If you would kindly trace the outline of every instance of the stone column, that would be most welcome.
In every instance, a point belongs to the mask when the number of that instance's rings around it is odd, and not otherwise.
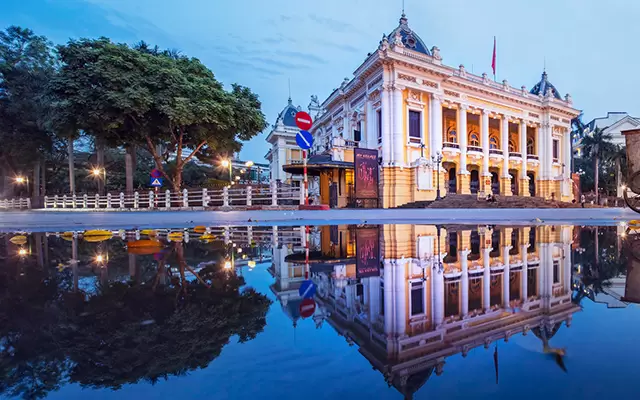
[[[483,152],[482,173],[480,185],[481,189],[485,192],[485,194],[491,193],[491,185],[486,186],[486,179],[490,179],[491,176],[489,172],[489,111],[485,109],[486,110],[482,110],[481,121],[481,143]]]
[[[510,246],[503,246],[503,258],[504,262],[503,279],[503,308],[508,309],[510,305],[510,263],[509,254]]]
[[[394,327],[394,315],[393,306],[394,298],[393,275],[392,264],[390,260],[384,260],[384,268],[383,272],[384,282],[384,331],[388,338],[390,338],[395,330]]]
[[[469,301],[468,297],[469,287],[468,264],[467,255],[468,257],[469,251],[467,250],[465,251],[460,251],[459,255],[461,262],[461,267],[462,271],[460,288],[461,292],[461,314],[463,318],[467,317],[468,313],[468,309]]]
[[[571,133],[569,129],[567,129],[564,134],[563,152],[563,156],[561,161],[564,165],[563,184],[564,189],[562,191],[563,196],[571,196],[572,191],[571,176],[571,161],[572,157],[571,140]]]
[[[571,271],[572,267],[571,254],[571,245],[568,243],[563,243],[563,261],[561,265],[562,271],[563,289],[565,294],[571,292]]]
[[[431,146],[430,151],[430,156],[435,156],[437,152],[442,152],[443,135],[442,128],[442,106],[441,102],[442,100],[441,96],[434,94],[431,95],[430,120],[431,129],[429,133]]]
[[[545,137],[545,130],[543,126],[536,126],[535,131],[535,139],[536,149],[539,161],[539,167],[535,177],[536,181],[535,183],[536,187],[536,191],[535,195],[542,197],[546,194],[542,180],[546,180],[547,172],[546,164]]]
[[[523,244],[524,245],[520,245],[520,253],[522,260],[523,264],[521,272],[521,298],[523,305],[527,302],[528,296],[528,274],[527,245]]]
[[[392,158],[392,146],[390,130],[390,120],[391,112],[390,114],[391,103],[390,99],[391,95],[390,89],[388,85],[383,85],[381,92],[381,110],[382,138],[382,142],[381,144],[382,148],[383,166],[387,166],[390,165]]]
[[[395,266],[393,267],[394,273],[394,281],[396,292],[394,297],[396,324],[396,332],[399,337],[403,337],[405,335],[407,319],[406,317],[407,313],[407,289],[408,283],[406,279],[406,267],[407,263],[406,259],[400,259],[395,261]]]
[[[362,132],[364,136],[364,142],[369,149],[373,149],[377,148],[377,138],[376,129],[375,112],[373,108],[373,102],[367,96],[366,107],[366,115],[365,126]]]
[[[483,254],[483,266],[484,270],[483,277],[483,307],[485,312],[489,311],[491,306],[490,303],[490,279],[491,281],[490,272],[490,248],[486,248],[482,250]]]
[[[504,114],[501,123],[501,143],[503,155],[503,163],[501,177],[501,193],[506,196],[511,196],[511,181],[509,173],[509,121],[507,116]]]
[[[403,91],[404,87],[398,85],[394,85],[393,90],[393,151],[394,149],[393,160],[395,166],[404,166],[405,164],[404,156],[405,142],[405,137],[403,127]]]
[[[528,163],[527,158],[527,126],[525,120],[520,120],[519,129],[519,142],[522,161],[518,183],[519,183],[519,196],[529,196],[529,192],[527,174],[527,167]]]
[[[467,145],[468,139],[467,116],[468,105],[461,104],[458,110],[458,134],[460,150],[460,156],[458,176],[458,193],[465,194],[470,194],[470,174],[467,168]]]
[[[433,280],[434,286],[433,290],[434,296],[434,323],[437,329],[443,322],[444,318],[445,303],[444,300],[444,273],[437,270],[432,269],[433,273]]]

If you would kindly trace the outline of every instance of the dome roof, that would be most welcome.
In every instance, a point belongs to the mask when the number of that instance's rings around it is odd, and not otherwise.
[[[290,127],[296,127],[295,118],[296,113],[302,109],[298,105],[298,107],[293,106],[292,99],[289,97],[287,106],[279,113],[276,124],[278,121],[282,121],[283,125]]]
[[[419,36],[409,28],[408,24],[408,20],[405,14],[403,13],[399,21],[399,26],[392,31],[388,36],[390,41],[395,37],[397,32],[399,32],[401,36],[403,45],[407,48],[414,50],[427,55],[431,56],[431,54],[427,47]]]
[[[545,70],[542,75],[541,79],[530,91],[531,94],[538,95],[546,95],[548,89],[551,89],[553,95],[556,99],[563,100],[559,93],[555,86],[548,81],[548,76]]]

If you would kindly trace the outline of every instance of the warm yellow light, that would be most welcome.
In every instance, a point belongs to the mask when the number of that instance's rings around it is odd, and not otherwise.
[[[242,253],[242,248],[237,248],[237,252],[240,253]]]
[[[256,266],[256,262],[252,260],[250,260],[249,262],[248,260],[248,265],[250,268],[254,268]]]
[[[245,164],[246,167],[249,168],[253,166],[254,164],[254,162],[252,161],[247,161]]]
[[[19,176],[15,178],[15,181],[20,184],[25,182],[25,178],[20,176]]]
[[[237,181],[239,181],[241,179],[240,176],[236,176],[235,179]]]
[[[102,170],[98,168],[94,168],[92,171],[92,174],[95,176],[99,176],[102,172]]]
[[[231,262],[227,260],[228,261],[225,261],[224,265],[224,269],[227,269],[228,270],[232,268],[232,266]]]
[[[241,173],[245,173],[245,169],[241,169],[240,173],[241,171]]]
[[[225,160],[227,159],[221,161],[221,165],[224,167],[228,167],[230,164],[229,160]]]
[[[627,188],[627,186],[626,185],[622,185],[621,188],[622,190],[626,190]]]
[[[22,248],[18,250],[18,254],[21,256],[23,256],[27,255],[27,250],[23,248]]]
[[[626,232],[621,232],[621,237],[624,238],[628,235],[627,234]]]
[[[96,262],[98,263],[102,263],[104,259],[103,255],[97,255],[96,258]]]

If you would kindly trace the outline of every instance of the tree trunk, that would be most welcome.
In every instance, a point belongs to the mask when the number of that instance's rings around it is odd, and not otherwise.
[[[126,192],[129,194],[133,193],[133,157],[134,147],[130,146],[126,148],[125,161],[126,185]]]
[[[46,160],[42,160],[41,167],[41,185],[42,189],[41,192],[41,196],[45,196],[46,194]]]
[[[621,189],[621,162],[619,157],[617,158],[616,159],[616,199],[622,196]]]
[[[102,195],[106,194],[105,191],[105,183],[106,175],[104,157],[104,144],[101,139],[96,138],[95,146],[96,146],[97,167],[100,171],[100,175],[95,179],[98,179],[98,193]]]
[[[40,177],[41,169],[41,162],[42,161],[38,160],[34,162],[33,173],[34,173],[33,180],[33,200],[34,202],[38,202],[41,195],[40,191],[41,181],[41,175]]]
[[[595,228],[595,258],[594,262],[596,266],[598,265],[599,261],[599,228],[597,225]]]
[[[74,139],[69,137],[68,142],[68,158],[69,172],[69,176],[70,194],[74,194],[76,190],[75,183],[75,179],[74,156]]]
[[[599,205],[599,160],[598,156],[594,156],[594,183],[596,195],[596,204]]]

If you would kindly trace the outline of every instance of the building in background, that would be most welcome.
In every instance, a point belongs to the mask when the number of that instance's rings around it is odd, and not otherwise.
[[[595,118],[588,123],[584,132],[585,135],[591,135],[596,128],[604,129],[604,133],[611,135],[613,144],[620,146],[626,146],[625,139],[621,132],[627,130],[636,129],[640,128],[640,118],[630,116],[627,112],[608,112],[606,117]],[[582,147],[579,139],[575,147],[575,155],[579,157],[582,156]]]
[[[315,117],[312,133],[314,137],[314,157],[309,158],[309,173],[315,175],[323,204],[332,199],[330,206],[354,205],[354,149],[359,147],[378,150],[380,170],[380,186],[378,205],[385,208],[436,198],[439,173],[439,188],[442,193],[518,195],[560,199],[568,201],[574,197],[570,175],[571,144],[570,140],[571,119],[579,115],[568,95],[562,97],[545,72],[532,89],[511,87],[506,80],[495,82],[486,73],[479,77],[467,71],[462,64],[456,68],[445,65],[438,46],[429,47],[408,25],[408,18],[403,14],[397,27],[388,35],[384,35],[378,46],[355,71],[352,79],[346,78],[319,107],[323,110]],[[301,174],[301,165],[296,161],[282,163],[281,159],[274,167],[294,175]],[[439,153],[443,157],[440,165],[433,160]]]

